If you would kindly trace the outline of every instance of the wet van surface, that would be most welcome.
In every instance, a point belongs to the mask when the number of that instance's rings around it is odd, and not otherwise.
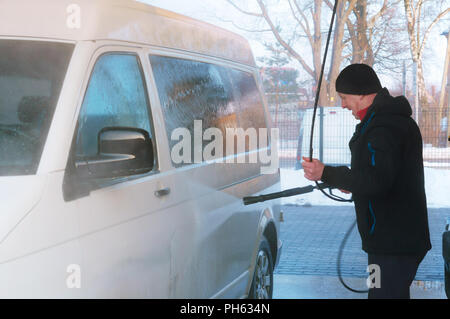
[[[241,202],[244,196],[279,191],[279,168],[266,159],[272,154],[271,124],[252,53],[246,39],[211,25],[170,12],[132,1],[120,0],[42,1],[0,0],[0,242],[0,297],[106,298],[216,298],[271,297],[273,289],[273,270],[279,259],[282,244],[279,238],[280,201],[246,206]],[[241,129],[246,132],[244,147],[230,146],[226,129]]]

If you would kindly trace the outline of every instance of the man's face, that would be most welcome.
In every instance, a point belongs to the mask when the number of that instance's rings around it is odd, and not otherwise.
[[[347,109],[352,111],[352,115],[357,119],[359,119],[357,116],[357,112],[361,110],[362,108],[362,95],[354,95],[341,93],[337,93],[341,99],[341,104],[342,108]]]

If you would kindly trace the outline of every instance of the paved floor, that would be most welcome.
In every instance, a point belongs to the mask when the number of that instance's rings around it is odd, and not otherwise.
[[[285,221],[281,225],[281,238],[283,242],[283,252],[278,266],[275,273],[275,284],[274,297],[283,298],[366,298],[368,295],[360,295],[349,292],[342,287],[337,278],[336,262],[339,246],[347,230],[354,220],[354,208],[350,206],[331,207],[323,206],[309,207],[287,205],[283,207]],[[450,217],[450,209],[429,209],[429,220],[431,239],[433,247],[421,264],[411,291],[412,297],[419,298],[445,298],[443,281],[442,236],[447,217]],[[346,245],[342,259],[342,273],[345,279],[364,290],[366,277],[367,255],[361,249],[361,242],[358,232],[354,229]]]
[[[276,299],[367,299],[367,294],[355,293],[351,292],[343,287],[336,276],[319,276],[297,275],[282,275],[278,274],[274,276],[274,289],[273,298]],[[426,281],[414,281],[410,289],[411,299],[446,299],[444,283],[440,281]],[[345,283],[354,289],[361,290],[366,289],[365,282],[365,278],[345,278]]]

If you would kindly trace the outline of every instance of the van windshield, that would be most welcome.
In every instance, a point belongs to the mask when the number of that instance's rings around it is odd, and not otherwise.
[[[31,175],[36,173],[53,114],[72,53],[74,48],[73,44],[49,42],[0,39],[0,176],[23,175]]]

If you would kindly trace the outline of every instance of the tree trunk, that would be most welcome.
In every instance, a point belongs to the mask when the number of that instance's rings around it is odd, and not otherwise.
[[[315,77],[316,89],[317,90],[319,82],[321,69],[322,65],[322,45],[321,26],[322,0],[314,0],[314,10],[313,14],[314,28],[314,39],[312,47],[313,63]],[[321,106],[324,106],[328,104],[328,95],[326,82],[324,77],[322,80],[321,87],[318,104]]]
[[[446,34],[447,40],[447,48],[445,61],[444,66],[444,70],[442,79],[440,96],[439,101],[439,112],[440,122],[446,115],[447,117],[447,122],[450,114],[446,113],[445,101],[446,91],[448,95],[450,95],[450,91],[447,90],[447,87],[450,87],[450,36],[450,32]]]
[[[355,5],[353,11],[356,17],[356,33],[354,39],[352,39],[352,48],[353,50],[352,63],[363,63],[367,64],[371,66],[374,64],[374,56],[373,51],[368,39],[367,34],[368,27],[367,18],[367,0],[359,0]]]
[[[344,29],[345,21],[343,24],[343,20],[345,11],[345,2],[340,1],[338,4],[334,29],[334,34],[332,52],[330,68],[328,75],[328,89],[329,93],[330,105],[336,105],[337,99],[337,94],[335,86],[335,81],[340,71],[340,67],[342,60],[342,42],[344,33]]]
[[[328,75],[328,90],[330,105],[336,105],[337,99],[337,93],[335,87],[335,81],[340,71],[341,64],[342,60],[343,42],[345,27],[349,15],[353,9],[357,1],[356,0],[348,1],[348,7],[346,10],[345,6],[346,2],[341,1],[338,4],[334,29],[334,33],[332,53],[330,68]]]

